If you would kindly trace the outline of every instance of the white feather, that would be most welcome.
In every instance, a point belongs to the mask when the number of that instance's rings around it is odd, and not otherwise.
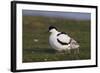
[[[70,37],[66,34],[62,34],[57,37],[60,41],[67,43],[69,43],[70,39]]]

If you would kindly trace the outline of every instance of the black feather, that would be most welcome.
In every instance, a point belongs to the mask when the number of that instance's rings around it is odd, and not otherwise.
[[[60,41],[57,37],[57,41],[62,45],[69,45],[71,43],[72,39],[70,39],[70,41],[68,43]]]
[[[61,32],[56,35],[58,36],[62,34],[67,34],[65,32]]]
[[[56,29],[57,31],[57,28],[53,26],[49,26],[49,31],[52,29]]]

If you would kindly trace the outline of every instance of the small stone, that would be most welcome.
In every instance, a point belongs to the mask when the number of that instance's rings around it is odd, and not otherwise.
[[[44,59],[44,61],[47,61],[47,59]]]
[[[37,39],[32,40],[35,42],[36,42],[40,41]]]

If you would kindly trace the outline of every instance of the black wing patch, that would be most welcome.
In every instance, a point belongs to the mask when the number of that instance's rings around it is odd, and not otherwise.
[[[58,36],[62,34],[67,34],[65,32],[61,32],[56,35]]]
[[[57,41],[62,45],[67,45],[71,43],[72,39],[70,39],[69,43],[64,42],[60,41],[57,37]]]

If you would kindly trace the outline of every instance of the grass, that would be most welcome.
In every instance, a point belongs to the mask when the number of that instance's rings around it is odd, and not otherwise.
[[[52,18],[40,16],[23,16],[23,62],[38,62],[51,61],[55,61],[72,60],[81,60],[90,59],[91,57],[90,53],[91,55],[90,42],[91,42],[90,39],[90,21],[88,20],[76,20],[66,19],[56,18]],[[59,31],[63,31],[67,33],[70,36],[79,42],[80,48],[80,52],[78,57],[78,55],[73,53],[73,49],[71,53],[72,54],[57,54],[55,53],[56,51],[50,47],[49,42],[48,44],[48,40],[50,33],[48,32],[48,28],[51,24],[57,27]],[[34,41],[37,40],[39,41]]]

